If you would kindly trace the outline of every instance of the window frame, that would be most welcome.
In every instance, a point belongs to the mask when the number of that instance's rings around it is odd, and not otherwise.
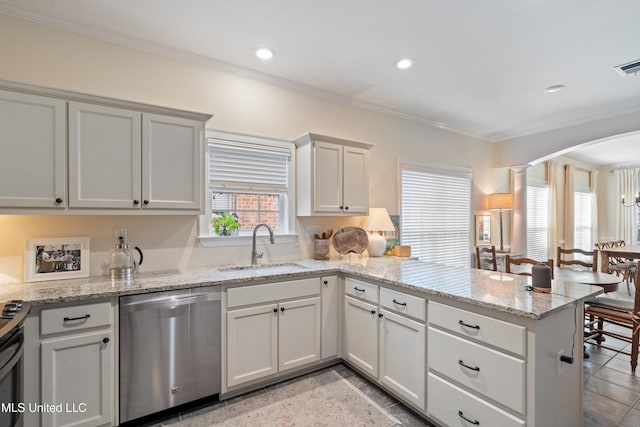
[[[592,192],[590,188],[582,187],[575,187],[574,190],[574,228],[573,232],[574,238],[574,248],[580,248],[576,241],[578,226],[577,221],[576,212],[580,211],[576,207],[577,205],[576,196],[578,193],[583,194],[588,194],[590,199],[589,214],[591,221],[586,225],[581,227],[581,229],[587,229],[590,238],[590,242],[588,247],[582,249],[588,251],[593,250],[595,239],[593,235],[593,213],[594,209],[593,202],[593,196]]]
[[[212,207],[211,192],[228,193],[259,194],[274,194],[279,193],[285,195],[285,200],[280,200],[282,220],[283,226],[281,230],[274,231],[275,243],[292,243],[297,241],[295,202],[295,171],[296,151],[295,144],[291,141],[246,134],[206,129],[204,177],[203,176],[205,199],[204,213],[199,216],[199,234],[198,238],[204,247],[229,246],[248,246],[252,244],[253,230],[241,230],[240,234],[233,236],[217,236],[211,232],[209,220],[212,214]],[[212,188],[210,183],[209,174],[210,157],[209,148],[210,141],[215,139],[255,145],[268,145],[288,149],[290,152],[287,170],[287,190],[277,190],[261,188],[256,189],[236,187]],[[258,235],[263,236],[268,236],[266,229],[260,228]]]

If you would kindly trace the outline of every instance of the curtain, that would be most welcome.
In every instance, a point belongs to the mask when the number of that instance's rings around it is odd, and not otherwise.
[[[556,249],[559,245],[558,229],[557,225],[559,221],[558,214],[558,179],[560,172],[560,168],[559,161],[551,159],[547,163],[548,202],[548,231],[547,258],[555,258],[556,254]]]
[[[564,248],[574,248],[574,166],[567,164],[565,168],[564,203]]]
[[[617,191],[614,205],[616,222],[616,238],[624,240],[626,244],[637,244],[638,218],[637,207],[624,207],[620,202],[624,195],[626,204],[633,204],[639,189],[640,172],[640,168],[625,169],[615,170],[614,175],[617,186]]]

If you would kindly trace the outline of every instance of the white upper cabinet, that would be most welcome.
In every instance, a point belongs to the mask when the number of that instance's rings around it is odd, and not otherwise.
[[[204,126],[202,122],[187,119],[151,114],[143,114],[142,195],[143,208],[188,209],[199,210],[201,206],[202,192],[202,178],[203,144]]]
[[[306,134],[295,141],[297,148],[297,212],[298,216],[367,215],[369,208],[369,167],[368,163],[370,144],[345,140],[313,134]]]
[[[69,102],[69,169],[70,207],[91,208],[139,208],[141,201],[141,112],[81,103]]]
[[[66,106],[65,101],[53,98],[0,90],[0,143],[3,153],[0,157],[0,207],[47,208],[58,209],[66,207]]]
[[[200,214],[204,204],[204,127],[210,115],[51,89],[0,81],[0,142],[4,154],[0,160],[0,212],[8,213],[164,214]]]
[[[140,209],[188,209],[199,210],[201,205],[201,175],[203,124],[197,121],[82,103],[70,102],[69,108],[70,207],[93,208]]]

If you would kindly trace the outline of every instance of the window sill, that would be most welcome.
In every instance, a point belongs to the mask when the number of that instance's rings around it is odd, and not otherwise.
[[[223,237],[219,236],[199,236],[198,238],[203,247],[214,247],[237,246],[251,246],[253,237],[252,235],[240,235],[236,236],[227,236]],[[287,244],[296,243],[298,238],[297,234],[274,234],[274,244]],[[260,234],[256,238],[256,242],[262,244],[268,243],[268,235]]]

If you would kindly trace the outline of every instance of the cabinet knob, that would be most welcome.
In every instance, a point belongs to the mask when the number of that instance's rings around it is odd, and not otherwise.
[[[381,314],[380,312],[378,315],[379,318],[382,318],[383,316],[382,312]]]
[[[376,313],[376,312],[377,311],[372,309],[370,312],[372,315]]]
[[[149,200],[144,200],[143,203],[144,205],[148,205],[149,204]]]
[[[105,344],[109,343],[110,339],[107,337],[106,337],[101,341]]]
[[[347,206],[346,205],[344,209],[347,210],[350,208]]]
[[[326,280],[324,280],[323,283],[324,285],[328,285],[328,281]]]
[[[273,308],[273,312],[276,313],[278,312],[278,309],[277,308]]]
[[[61,204],[63,201],[63,199],[59,197],[55,199],[55,203],[57,204]]]
[[[339,209],[342,210],[345,208],[341,205],[340,207],[339,205]]]
[[[139,201],[137,200],[133,200],[133,204],[137,206],[139,203]]]
[[[283,312],[285,311],[285,307],[281,307],[280,309],[282,313]]]

